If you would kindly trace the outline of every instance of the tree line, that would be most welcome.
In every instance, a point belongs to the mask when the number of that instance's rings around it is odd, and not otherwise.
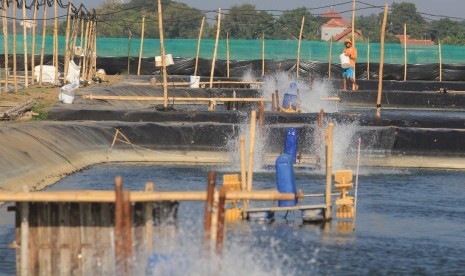
[[[302,17],[305,17],[303,40],[320,40],[320,26],[329,20],[313,13],[303,7],[283,12],[278,14],[257,9],[254,5],[246,4],[233,6],[224,12],[221,23],[221,36],[225,37],[227,32],[230,38],[241,39],[260,39],[263,33],[267,39],[296,39],[299,35]],[[416,5],[412,3],[402,2],[392,4],[388,17],[386,36],[387,42],[400,43],[394,35],[403,34],[403,25],[407,23],[407,34],[416,39],[426,39],[436,41],[440,39],[443,44],[465,45],[465,21],[460,21],[444,18],[437,20],[429,20],[417,11]],[[141,37],[141,17],[146,16],[145,36],[151,38],[159,38],[158,28],[157,7],[155,1],[139,0],[132,0],[128,3],[118,4],[111,2],[104,3],[97,11],[98,17],[98,37],[128,37],[129,31],[133,37]],[[202,17],[206,16],[206,22],[203,33],[203,38],[214,38],[216,33],[216,20],[217,16],[214,11],[204,12],[183,3],[165,0],[163,5],[164,33],[166,38],[197,38]],[[355,21],[356,29],[361,29],[365,41],[368,39],[372,42],[379,42],[382,19],[382,9],[378,12],[367,16],[358,16]],[[345,16],[350,21],[350,13]]]

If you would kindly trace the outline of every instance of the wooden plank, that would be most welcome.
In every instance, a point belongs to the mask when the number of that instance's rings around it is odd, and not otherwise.
[[[199,101],[204,102],[210,102],[214,101],[219,102],[270,102],[270,99],[256,98],[221,98],[193,97],[192,98],[186,97],[168,97],[169,101],[176,101],[195,102]],[[109,100],[133,101],[162,101],[164,97],[140,96],[119,96],[97,95],[83,95],[83,99]]]
[[[59,253],[59,270],[58,275],[71,275],[71,241],[70,241],[72,233],[71,232],[70,215],[70,211],[71,205],[67,203],[59,204],[58,210],[59,230],[58,238],[59,242],[58,247]]]
[[[20,214],[21,223],[21,227],[20,225],[21,230],[20,241],[21,241],[20,246],[21,263],[20,268],[20,275],[28,275],[29,271],[29,257],[28,259],[29,251],[29,242],[28,244],[29,238],[28,240],[29,232],[29,204],[28,202],[24,202],[20,204],[19,204],[21,215]]]
[[[100,222],[98,232],[99,247],[100,253],[99,253],[101,265],[101,275],[115,275],[115,258],[114,235],[114,230],[112,220],[114,216],[114,204],[110,203],[100,204]]]
[[[59,203],[48,203],[49,207],[49,224],[51,239],[50,238],[51,256],[51,267],[52,275],[56,275],[58,274],[60,262],[59,257],[60,253],[59,248],[59,239],[57,238],[59,235],[59,218],[58,220],[59,212]]]
[[[93,274],[94,262],[95,259],[94,256],[93,244],[95,240],[94,237],[94,229],[92,221],[91,203],[79,203],[80,224],[81,244],[81,251],[82,273],[84,275],[89,275]]]
[[[29,251],[30,249],[29,256],[29,271],[30,275],[34,275],[38,274],[39,268],[38,252],[39,244],[39,207],[40,203],[30,203],[29,218],[29,223],[30,227],[29,234]]]
[[[38,211],[39,227],[38,232],[39,230],[38,240],[39,246],[38,251],[39,271],[39,275],[47,276],[52,274],[52,254],[51,243],[50,210],[50,204],[46,203],[42,203],[37,205]]]
[[[323,209],[327,208],[325,204],[319,204],[315,205],[301,205],[286,207],[280,207],[274,206],[270,207],[252,208],[249,209],[248,212],[260,212],[273,211],[271,212],[286,211],[305,210],[310,210]]]
[[[112,191],[79,190],[81,191],[54,191],[32,192],[18,192],[0,191],[0,202],[76,202],[105,202],[109,203],[115,201],[115,193]],[[207,196],[205,191],[185,191],[163,192],[157,191],[153,192],[137,191],[131,191],[130,196],[131,202],[171,201],[205,201]],[[264,201],[275,200],[290,200],[294,199],[295,195],[291,193],[284,194],[277,191],[264,190],[262,191],[254,190],[256,191],[236,191],[227,193],[227,200],[239,200],[243,199]]]
[[[82,266],[81,261],[82,257],[81,252],[81,237],[79,223],[80,225],[79,204],[75,203],[71,203],[69,211],[70,224],[71,236],[72,238],[70,243],[71,245],[71,261],[70,265],[71,269],[71,275],[82,275]]]

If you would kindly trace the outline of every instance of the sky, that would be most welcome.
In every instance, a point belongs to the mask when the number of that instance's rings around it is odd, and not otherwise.
[[[257,9],[264,9],[268,10],[272,9],[281,10],[286,10],[304,6],[308,8],[312,8],[347,2],[351,0],[175,0],[178,2],[182,2],[187,4],[190,6],[203,10],[211,10],[219,8],[228,8],[233,5],[239,5],[248,3],[255,5]],[[395,1],[391,0],[363,0],[361,1],[375,5],[393,4],[391,2],[408,2],[415,3],[418,11],[427,13],[464,18],[465,2],[464,0],[399,0]],[[78,1],[74,0],[75,3],[80,2],[84,3],[89,8],[97,7],[102,4],[105,0],[84,0]],[[359,10],[356,15],[366,15],[380,11],[378,9]],[[334,7],[338,11],[346,11],[351,9],[351,4]],[[323,13],[327,10],[326,8],[321,10],[316,10],[311,13]],[[350,13],[343,14],[346,18],[350,18]]]

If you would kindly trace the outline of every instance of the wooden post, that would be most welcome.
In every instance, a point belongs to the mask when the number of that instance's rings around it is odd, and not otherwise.
[[[44,5],[43,21],[42,40],[41,50],[40,63],[39,81],[39,85],[42,85],[43,77],[43,65],[44,61],[45,45],[46,36],[47,18],[47,6],[48,8],[47,0]]]
[[[153,214],[153,203],[148,201],[145,205],[144,219],[145,221],[145,243],[146,249],[149,254],[153,251],[153,223],[154,225],[153,217],[152,212]],[[145,191],[148,192],[153,192],[154,190],[154,184],[152,183],[147,183],[146,186]]]
[[[226,228],[225,227],[225,211],[226,195],[227,191],[226,187],[222,186],[219,191],[218,213],[217,222],[216,246],[216,254],[220,256],[222,255],[224,241]]]
[[[23,202],[18,204],[22,210],[20,210],[21,216],[21,223],[20,228],[21,226],[20,255],[20,262],[21,260],[20,269],[20,275],[30,275],[29,264],[29,208],[29,202]],[[17,5],[14,1],[12,5]]]
[[[68,1],[67,21],[65,37],[65,43],[64,62],[64,74],[63,79],[65,85],[66,83],[66,78],[68,73],[69,67],[70,56],[69,43],[71,14],[71,1]]]
[[[200,51],[201,41],[203,30],[205,19],[205,15],[202,19],[200,28],[199,33],[197,48],[195,63],[194,74],[194,76],[197,76],[198,62]]]
[[[255,138],[256,126],[256,111],[252,111],[251,113],[250,130],[249,151],[248,161],[247,182],[247,191],[252,191],[253,173],[254,153]]]
[[[303,31],[305,21],[305,17],[302,18],[302,19],[300,31],[298,43],[297,59],[296,70],[296,77],[299,78],[300,62],[300,61],[301,43]]]
[[[213,56],[212,61],[211,71],[210,80],[210,88],[214,87],[213,86],[213,80],[214,76],[215,64],[216,61],[218,44],[220,32],[221,18],[221,9],[218,9],[218,13],[217,30],[215,44]]]
[[[5,77],[5,82],[4,91],[6,94],[9,90],[9,75],[8,77],[9,64],[8,51],[9,53],[8,44],[8,31],[7,14],[8,8],[7,1],[9,0],[3,0],[2,16],[3,30],[4,53]]]
[[[263,32],[262,34],[262,76],[266,75],[265,74],[265,37]]]
[[[404,44],[403,42],[404,50],[404,82],[406,81],[407,77],[407,27],[405,23],[404,26]]]
[[[211,232],[212,219],[213,205],[215,191],[216,179],[216,172],[209,171],[208,175],[207,194],[206,205],[205,203],[204,224],[204,240],[205,248],[207,252],[210,252]]]
[[[94,76],[95,63],[96,51],[96,23],[97,23],[95,19],[91,22],[92,27],[91,30],[89,47],[89,51],[87,51],[91,54],[89,55],[87,79],[89,81],[91,81],[93,76]]]
[[[32,74],[31,81],[31,85],[34,85],[35,71],[35,57],[36,37],[36,33],[37,17],[38,5],[38,1],[36,1],[35,0],[33,10],[34,8],[33,15],[32,34],[32,39],[31,58],[31,76]]]
[[[131,50],[131,44],[132,36],[132,32],[133,31],[129,30],[128,41],[128,47],[127,64],[127,73],[129,76],[130,72],[130,66],[131,52],[130,54]]]
[[[328,65],[328,78],[330,81],[331,77],[331,73],[332,59],[332,53],[333,41],[333,37],[331,37],[330,40],[330,45]]]
[[[27,26],[26,24],[27,20],[26,9],[26,5],[25,0],[23,0],[22,3],[23,26],[23,55],[24,63],[25,83],[25,88],[28,88],[29,83],[28,76],[28,57],[27,38]]]
[[[367,80],[370,80],[370,42],[368,38],[367,47]]]
[[[276,102],[276,111],[280,111],[280,101],[279,96],[279,92],[276,88],[275,92]]]
[[[123,195],[123,179],[119,176],[115,178],[115,239],[115,251],[116,263],[119,267],[122,272],[124,268],[123,260],[124,262],[124,240],[123,235],[124,235],[123,231],[124,221],[123,216],[124,218]]]
[[[384,56],[384,48],[385,34],[386,24],[388,11],[389,7],[386,3],[385,7],[383,20],[381,34],[380,58],[379,71],[379,75],[378,94],[377,98],[376,117],[378,118],[380,117],[381,101],[382,92],[383,84],[383,76]]]
[[[131,266],[132,260],[131,262],[132,254],[132,215],[131,211],[130,192],[128,191],[122,191],[123,207],[124,230],[124,254],[125,260],[124,260],[126,272],[129,275],[131,275]]]
[[[259,103],[259,119],[260,135],[264,136],[264,102],[262,101],[260,102]]]
[[[59,52],[58,45],[58,7],[57,0],[54,0],[54,49],[54,57],[55,75],[54,84],[57,84],[58,82],[58,64],[59,66],[58,57],[59,55],[58,50]]]
[[[442,49],[440,39],[438,39],[438,48],[439,64],[439,81],[442,82]]]
[[[240,157],[241,177],[241,191],[246,191],[247,188],[246,183],[246,170],[245,143],[245,139],[244,135],[240,135]],[[243,218],[247,218],[246,217],[248,206],[248,202],[247,200],[243,200],[242,208],[243,214]]]
[[[229,39],[229,33],[227,33],[226,42],[226,55],[227,63],[226,61],[227,67],[227,78],[231,77],[230,76],[230,60]]]
[[[139,54],[138,67],[137,75],[140,75],[141,64],[141,60],[143,52],[144,35],[145,29],[145,16],[143,16],[142,21],[141,33],[140,48]]]
[[[161,54],[162,68],[163,82],[164,108],[168,108],[168,100],[167,81],[167,74],[166,67],[165,52],[164,41],[163,24],[162,9],[161,0],[158,0],[158,23],[159,27],[160,43]]]
[[[326,183],[325,202],[326,206],[325,219],[329,221],[332,217],[332,200],[331,196],[332,192],[332,171],[333,145],[334,123],[330,122],[326,131],[325,139],[326,149]]]
[[[275,95],[273,92],[271,97],[272,99],[271,98],[272,106],[271,108],[273,112],[274,111],[276,110]]]
[[[17,45],[16,28],[16,24],[17,8],[16,1],[13,1],[12,5],[13,7],[12,13],[13,21],[13,69],[14,87],[14,91],[17,92],[18,92],[17,80],[17,60],[16,51]]]

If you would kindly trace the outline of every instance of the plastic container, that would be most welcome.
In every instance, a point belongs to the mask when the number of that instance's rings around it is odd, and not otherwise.
[[[340,55],[340,59],[341,67],[345,69],[351,67],[350,62],[350,57],[345,55],[344,53]]]
[[[292,108],[292,109],[296,110],[297,108],[298,103],[298,99],[297,95],[288,93],[285,93],[283,98],[283,102],[282,107],[286,109]]]
[[[287,128],[286,132],[286,136],[284,153],[285,153],[291,156],[294,165],[296,163],[297,151],[298,139],[297,130],[294,128]]]
[[[174,64],[174,60],[173,59],[172,54],[166,54],[165,56],[165,60],[166,66],[172,65]],[[155,66],[157,67],[161,67],[162,65],[162,61],[161,56],[156,56],[155,59]]]
[[[294,170],[291,156],[287,154],[282,154],[277,158],[276,163],[276,168],[277,188],[280,193],[291,193],[296,194],[296,187],[295,183]],[[297,198],[293,200],[287,200],[285,201],[281,200],[277,202],[280,207],[286,207],[295,206],[297,202]]]
[[[190,76],[190,88],[199,88],[200,86],[200,76]]]

